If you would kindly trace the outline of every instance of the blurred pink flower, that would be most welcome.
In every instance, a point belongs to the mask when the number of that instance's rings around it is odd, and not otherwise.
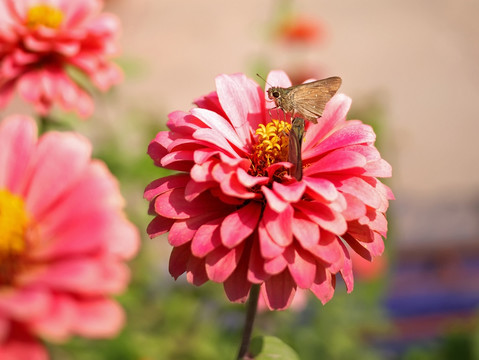
[[[354,269],[358,279],[365,281],[372,281],[380,277],[385,275],[388,265],[387,257],[384,255],[380,257],[374,258],[374,261],[370,261],[362,257],[356,252],[351,252],[351,258]]]
[[[302,15],[293,15],[285,18],[277,25],[275,35],[279,40],[288,45],[317,45],[323,41],[326,33],[324,26],[319,20]]]
[[[89,78],[98,89],[105,91],[122,80],[122,71],[109,59],[118,52],[114,39],[119,31],[119,20],[111,14],[100,13],[103,5],[100,0],[0,0],[0,108],[6,107],[16,89],[24,100],[33,103],[37,112],[46,116],[53,105],[57,104],[67,111],[76,110],[80,116],[87,117],[91,115],[94,106],[90,95],[71,78],[68,69],[75,68]]]
[[[109,296],[123,292],[129,280],[129,270],[124,262],[135,254],[139,245],[139,235],[137,229],[126,219],[122,212],[124,202],[115,179],[101,161],[91,160],[91,144],[78,134],[50,132],[37,139],[37,131],[34,120],[21,116],[11,116],[0,123],[0,359],[43,359],[44,349],[34,340],[38,337],[61,342],[74,334],[89,337],[109,337],[115,335],[123,325],[124,315],[122,308]]]
[[[351,100],[341,93],[331,99],[317,125],[308,122],[302,154],[304,178],[298,182],[288,174],[287,149],[289,124],[285,115],[278,110],[272,110],[274,103],[266,103],[264,91],[252,80],[241,74],[217,76],[216,91],[196,100],[197,107],[188,112],[176,111],[169,115],[168,131],[159,132],[147,150],[157,166],[180,171],[180,173],[155,180],[145,189],[145,198],[150,202],[150,212],[156,216],[146,229],[152,238],[169,231],[168,239],[173,248],[170,260],[170,272],[175,279],[185,272],[190,283],[200,285],[209,280],[223,284],[230,301],[244,302],[252,284],[261,284],[262,295],[270,309],[285,309],[290,305],[297,288],[310,289],[324,304],[332,298],[335,286],[336,274],[341,273],[349,292],[353,289],[352,262],[345,243],[367,259],[382,254],[387,228],[385,213],[393,193],[375,177],[391,177],[391,168],[374,147],[375,135],[372,128],[358,120],[345,120]],[[291,86],[285,72],[275,71],[269,74],[267,82],[276,86]]]

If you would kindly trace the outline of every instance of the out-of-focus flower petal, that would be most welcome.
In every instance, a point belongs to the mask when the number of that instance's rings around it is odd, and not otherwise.
[[[2,269],[0,277],[0,359],[43,359],[45,354],[42,347],[34,340],[38,336],[57,341],[64,341],[74,334],[95,337],[111,336],[119,331],[124,317],[121,307],[108,297],[124,290],[130,277],[125,261],[135,255],[139,246],[139,231],[126,219],[122,211],[124,204],[117,182],[102,162],[90,159],[91,146],[87,140],[75,133],[62,133],[50,132],[37,139],[35,122],[31,118],[14,115],[0,122],[0,217],[2,224],[0,235],[5,242],[0,250]]]
[[[81,117],[89,117],[93,111],[93,102],[90,95],[80,88],[70,76],[69,67],[75,67],[101,91],[106,91],[112,86],[121,82],[123,77],[121,69],[111,62],[111,58],[118,53],[116,38],[119,31],[119,19],[111,14],[100,13],[103,3],[97,0],[78,1],[64,0],[42,3],[27,0],[15,1],[3,1],[1,11],[5,18],[2,23],[9,22],[0,28],[0,108],[6,107],[15,88],[23,99],[33,104],[39,115],[47,115],[55,103],[67,111],[75,110]]]

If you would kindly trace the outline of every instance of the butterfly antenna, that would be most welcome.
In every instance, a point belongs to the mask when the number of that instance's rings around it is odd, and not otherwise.
[[[265,79],[260,75],[257,73],[256,74],[259,78],[265,82],[265,84],[269,85],[271,87],[273,86],[267,82],[266,79]]]

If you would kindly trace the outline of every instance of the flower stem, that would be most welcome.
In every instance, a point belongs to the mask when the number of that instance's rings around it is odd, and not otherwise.
[[[254,284],[251,288],[246,310],[246,316],[241,345],[238,353],[237,360],[247,360],[246,356],[249,348],[253,326],[256,314],[259,296],[260,289],[260,285]]]

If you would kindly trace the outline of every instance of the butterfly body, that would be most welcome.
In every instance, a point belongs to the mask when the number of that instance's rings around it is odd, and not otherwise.
[[[290,171],[290,174],[299,181],[302,179],[302,161],[301,152],[304,132],[305,120],[299,117],[293,118],[291,129],[289,134],[288,153],[288,161],[292,163],[293,165]]]

